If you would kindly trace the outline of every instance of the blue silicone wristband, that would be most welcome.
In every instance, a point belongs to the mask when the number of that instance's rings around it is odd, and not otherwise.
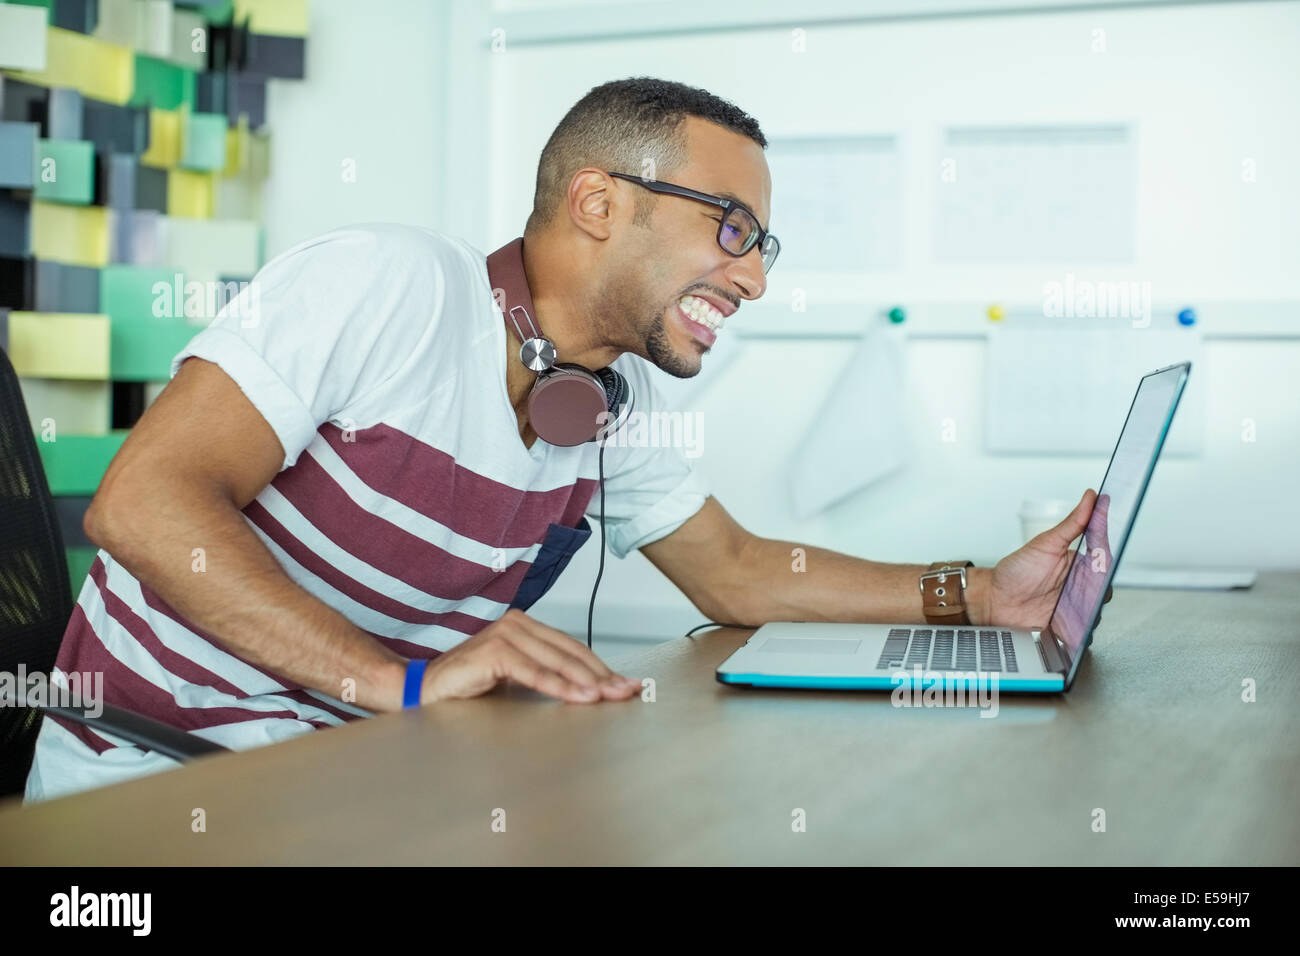
[[[419,707],[423,676],[428,663],[428,659],[413,659],[408,662],[405,680],[403,699],[403,708]]]

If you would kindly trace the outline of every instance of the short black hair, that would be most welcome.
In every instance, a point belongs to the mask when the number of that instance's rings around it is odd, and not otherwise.
[[[666,178],[688,161],[686,135],[679,129],[686,116],[696,116],[747,137],[766,150],[767,142],[756,120],[732,104],[702,89],[650,77],[635,77],[608,82],[590,90],[566,114],[551,135],[540,156],[535,189],[534,206],[526,224],[525,235],[549,225],[564,201],[572,176],[580,169],[590,166],[642,176],[646,160],[654,161],[655,178]],[[649,219],[657,193],[638,189],[633,222],[644,223]]]

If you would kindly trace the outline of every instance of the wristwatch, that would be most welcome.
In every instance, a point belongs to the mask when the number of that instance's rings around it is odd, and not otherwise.
[[[934,562],[919,578],[925,620],[932,624],[971,624],[966,609],[966,597],[965,592],[967,581],[966,568],[974,566],[972,561]]]

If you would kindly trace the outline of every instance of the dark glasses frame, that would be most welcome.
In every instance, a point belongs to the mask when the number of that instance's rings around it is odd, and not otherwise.
[[[655,192],[684,197],[717,206],[725,210],[716,237],[719,247],[733,257],[740,258],[752,251],[755,247],[759,248],[765,274],[769,273],[779,254],[781,246],[777,237],[763,229],[755,214],[742,203],[659,180],[648,180],[640,177],[607,170],[608,175],[635,183]],[[751,232],[754,239],[742,252],[734,252],[723,243],[722,233],[732,210],[737,210],[748,216],[753,222],[755,231]],[[763,258],[763,249],[769,238],[772,242],[772,252],[770,258]]]

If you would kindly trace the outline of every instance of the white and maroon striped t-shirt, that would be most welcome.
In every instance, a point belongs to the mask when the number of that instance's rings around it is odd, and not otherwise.
[[[219,364],[272,426],[286,452],[282,470],[242,513],[293,581],[405,657],[431,656],[451,648],[515,606],[527,607],[543,592],[591,532],[599,507],[596,446],[523,445],[506,387],[506,329],[489,284],[485,255],[458,239],[415,227],[380,224],[345,228],[298,245],[265,265],[249,289],[174,359],[172,373],[191,355]],[[57,659],[56,672],[103,672],[104,702],[131,709],[234,749],[253,747],[370,714],[333,696],[304,688],[241,659],[185,620],[101,549],[80,594]],[[605,524],[610,548],[617,558],[672,532],[703,505],[708,488],[679,448],[611,443],[605,449]],[[26,796],[37,800],[176,765],[170,760],[68,721],[44,720]],[[638,412],[663,407],[642,359],[627,353],[613,363],[635,389]]]

